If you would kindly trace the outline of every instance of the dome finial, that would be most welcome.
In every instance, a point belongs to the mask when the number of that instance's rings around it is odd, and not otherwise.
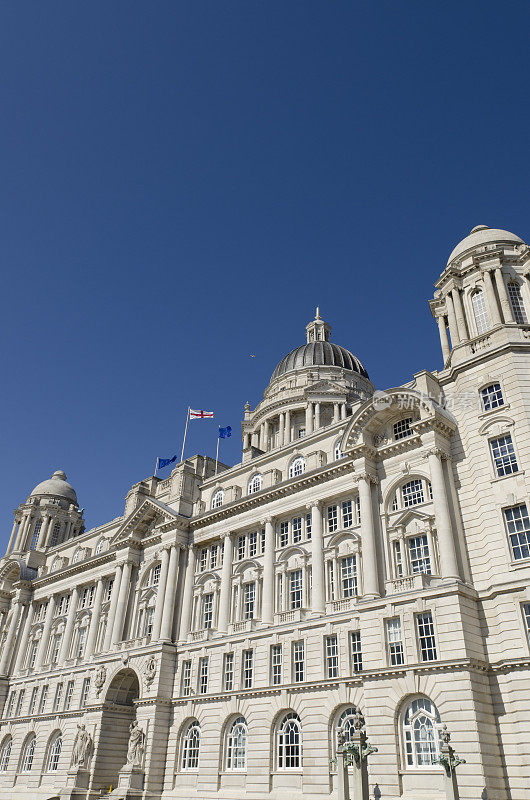
[[[316,310],[315,320],[320,320],[319,308],[317,305]]]
[[[306,326],[306,331],[307,343],[321,341],[330,342],[330,336],[331,326],[321,319],[319,308],[317,305],[315,319]]]

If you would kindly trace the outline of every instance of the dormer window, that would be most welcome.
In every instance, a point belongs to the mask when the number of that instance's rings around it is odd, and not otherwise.
[[[432,500],[432,489],[430,481],[420,478],[415,478],[402,485],[395,493],[390,504],[390,511],[393,512],[420,504]]]
[[[401,419],[394,423],[393,428],[393,437],[395,441],[400,440],[408,437],[413,435],[413,431],[411,427],[413,421],[412,417],[408,417],[410,418]]]
[[[257,492],[261,490],[263,481],[263,477],[260,473],[256,473],[250,480],[248,486],[248,494],[252,494]]]
[[[213,494],[211,502],[211,508],[214,509],[218,508],[223,505],[224,497],[224,492],[221,488]]]
[[[299,456],[292,461],[289,470],[289,477],[292,478],[300,476],[305,472],[306,466],[305,460],[303,457]]]
[[[471,299],[477,333],[479,335],[485,332],[491,328],[483,291],[481,290],[477,290],[472,295]]]

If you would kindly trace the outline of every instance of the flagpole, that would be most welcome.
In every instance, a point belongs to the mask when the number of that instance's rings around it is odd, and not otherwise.
[[[155,469],[154,476],[157,477],[158,462],[159,460],[157,456],[155,463]]]
[[[182,449],[181,456],[181,462],[183,461],[184,457],[184,451],[186,439],[188,424],[190,408],[188,405],[186,420]]]
[[[215,477],[217,474],[218,468],[218,464],[219,444],[220,438],[219,434],[220,430],[220,425],[219,427],[217,441],[216,459],[215,470]]]

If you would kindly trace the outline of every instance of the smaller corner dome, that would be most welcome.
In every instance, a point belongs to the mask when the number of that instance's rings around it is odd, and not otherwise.
[[[448,265],[454,260],[468,251],[474,248],[493,243],[512,243],[523,244],[524,242],[520,237],[513,233],[502,229],[492,229],[485,225],[476,225],[470,232],[453,250],[450,255],[447,263]]]
[[[50,478],[38,484],[32,491],[30,497],[39,496],[49,496],[60,497],[68,500],[68,501],[77,505],[77,496],[75,491],[71,485],[67,482],[65,473],[61,470],[56,470]]]

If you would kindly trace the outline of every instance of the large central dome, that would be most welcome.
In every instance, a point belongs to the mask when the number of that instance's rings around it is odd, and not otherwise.
[[[345,348],[329,341],[330,326],[321,320],[317,309],[316,319],[307,326],[307,343],[295,348],[281,360],[272,374],[271,381],[291,371],[309,367],[326,366],[338,367],[346,370],[355,372],[369,379],[369,377],[364,367],[357,357]]]

